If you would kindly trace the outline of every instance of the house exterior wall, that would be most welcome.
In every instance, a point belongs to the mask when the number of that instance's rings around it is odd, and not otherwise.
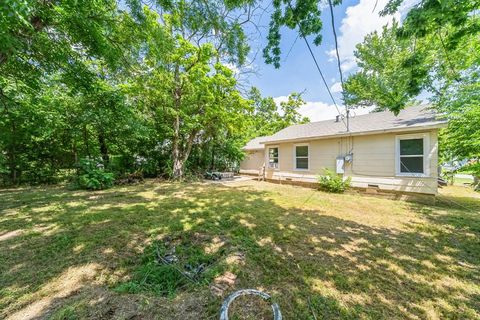
[[[241,161],[240,166],[240,173],[249,174],[253,174],[258,175],[261,171],[264,165],[265,157],[264,150],[253,150],[251,151],[247,151],[244,160]]]
[[[265,175],[267,179],[276,180],[283,180],[313,183],[317,181],[317,176],[322,173],[324,168],[336,171],[336,158],[352,152],[353,158],[352,163],[345,163],[344,170],[344,177],[351,177],[353,187],[363,188],[374,187],[382,190],[431,194],[437,194],[437,185],[438,145],[437,130],[411,132],[407,135],[420,135],[425,137],[425,149],[426,175],[421,177],[403,176],[399,174],[397,168],[398,164],[397,153],[397,141],[399,136],[408,136],[401,133],[390,133],[326,139],[321,139],[292,143],[266,144],[266,151],[270,147],[279,147],[279,164],[278,169],[266,168]],[[295,147],[297,145],[309,145],[309,170],[298,170],[294,169],[295,161]],[[266,163],[268,152],[264,152],[265,162]],[[261,163],[256,157],[256,164]]]

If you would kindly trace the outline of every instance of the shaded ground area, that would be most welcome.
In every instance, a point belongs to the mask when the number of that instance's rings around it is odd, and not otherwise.
[[[206,183],[188,184],[149,181],[142,185],[116,188],[100,192],[69,191],[60,187],[12,189],[0,191],[0,319],[217,319],[223,297],[236,289],[255,288],[269,292],[279,304],[286,319],[382,319],[386,318],[439,319],[451,318],[474,319],[480,316],[480,198],[463,187],[445,187],[441,203],[431,206],[356,195],[333,195],[302,188],[251,181],[234,182],[227,185]],[[215,283],[198,283],[172,295],[162,296],[148,290],[140,290],[136,293],[121,293],[118,288],[132,280],[142,264],[143,250],[159,239],[184,234],[193,235],[206,253],[213,254],[221,249],[221,267],[215,269],[211,277]]]

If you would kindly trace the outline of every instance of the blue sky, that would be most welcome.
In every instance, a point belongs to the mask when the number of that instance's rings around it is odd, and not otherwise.
[[[282,52],[281,68],[277,69],[264,63],[261,50],[254,60],[251,68],[255,71],[255,74],[248,74],[245,79],[249,85],[258,87],[264,96],[273,96],[277,102],[284,101],[290,92],[300,92],[305,91],[303,96],[307,104],[301,108],[300,112],[314,121],[329,119],[333,118],[337,112],[332,102],[303,40],[297,37],[297,32],[284,28],[282,34],[281,46]],[[356,44],[362,42],[365,35],[376,30],[381,30],[382,26],[392,21],[393,17],[399,21],[416,0],[407,0],[399,12],[395,16],[381,17],[377,14],[386,4],[388,0],[379,0],[375,8],[376,0],[344,0],[342,5],[334,8],[335,21],[339,44],[339,48],[343,72],[345,76],[357,69],[353,53]],[[317,47],[313,45],[312,39],[309,41],[338,105],[342,105],[337,62],[334,53],[334,41],[329,10],[325,5],[322,16],[323,24],[323,43]],[[252,58],[256,51],[264,48],[267,31],[266,29],[252,41]],[[266,26],[269,20],[269,14],[265,13],[259,24]],[[370,108],[354,111],[357,115],[369,112]]]
[[[264,96],[272,96],[277,103],[287,100],[287,96],[293,92],[304,92],[303,97],[307,103],[299,109],[301,114],[308,117],[313,121],[332,119],[338,114],[331,100],[305,44],[302,38],[297,38],[298,34],[296,30],[282,29],[282,35],[281,48],[282,52],[281,67],[277,70],[271,65],[265,64],[261,52],[265,45],[272,8],[271,4],[272,0],[259,0],[263,2],[262,7],[268,9],[261,15],[255,15],[257,25],[262,26],[260,34],[254,33],[250,42],[252,49],[250,56],[251,63],[243,70],[248,72],[239,76],[243,87],[255,86],[259,88]],[[383,26],[391,22],[394,18],[400,21],[412,6],[421,0],[404,0],[398,12],[394,16],[380,17],[378,13],[384,8],[388,0],[343,0],[341,5],[334,7],[334,16],[339,45],[339,50],[344,78],[357,69],[353,53],[356,45],[362,42],[366,35],[376,30],[381,30]],[[328,4],[327,0],[318,0],[319,6],[323,7],[322,19],[323,23],[323,43],[319,46],[314,46],[311,37],[309,40],[317,60],[340,109],[344,114],[344,108],[341,101],[341,91],[340,80],[334,48],[334,41]],[[354,110],[352,116],[368,113],[372,108]],[[125,7],[122,0],[120,6]]]

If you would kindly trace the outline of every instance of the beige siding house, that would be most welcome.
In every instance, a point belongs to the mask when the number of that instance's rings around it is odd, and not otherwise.
[[[431,194],[437,194],[438,162],[438,130],[446,125],[446,121],[439,118],[425,106],[415,106],[404,110],[397,116],[388,111],[358,116],[349,119],[349,132],[342,120],[330,120],[292,126],[284,129],[271,136],[253,139],[244,148],[246,155],[240,166],[240,173],[260,175],[266,179],[294,183],[315,183],[319,174],[326,168],[343,175],[344,178],[351,177],[353,187],[397,192]]]

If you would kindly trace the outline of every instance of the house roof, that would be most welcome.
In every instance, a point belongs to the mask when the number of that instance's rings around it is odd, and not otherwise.
[[[428,105],[411,106],[403,110],[396,116],[391,111],[377,112],[351,117],[349,120],[350,131],[347,133],[345,124],[341,121],[329,120],[309,123],[305,124],[293,125],[282,130],[260,141],[254,142],[259,144],[271,143],[295,140],[305,140],[319,138],[368,134],[373,134],[387,132],[397,132],[439,128],[444,127],[448,120],[438,118],[434,110],[430,109]],[[255,140],[255,139],[246,144],[248,145]]]
[[[270,137],[268,136],[260,136],[249,141],[242,149],[245,150],[259,150],[264,149],[264,145],[260,143],[267,141],[266,140]]]

